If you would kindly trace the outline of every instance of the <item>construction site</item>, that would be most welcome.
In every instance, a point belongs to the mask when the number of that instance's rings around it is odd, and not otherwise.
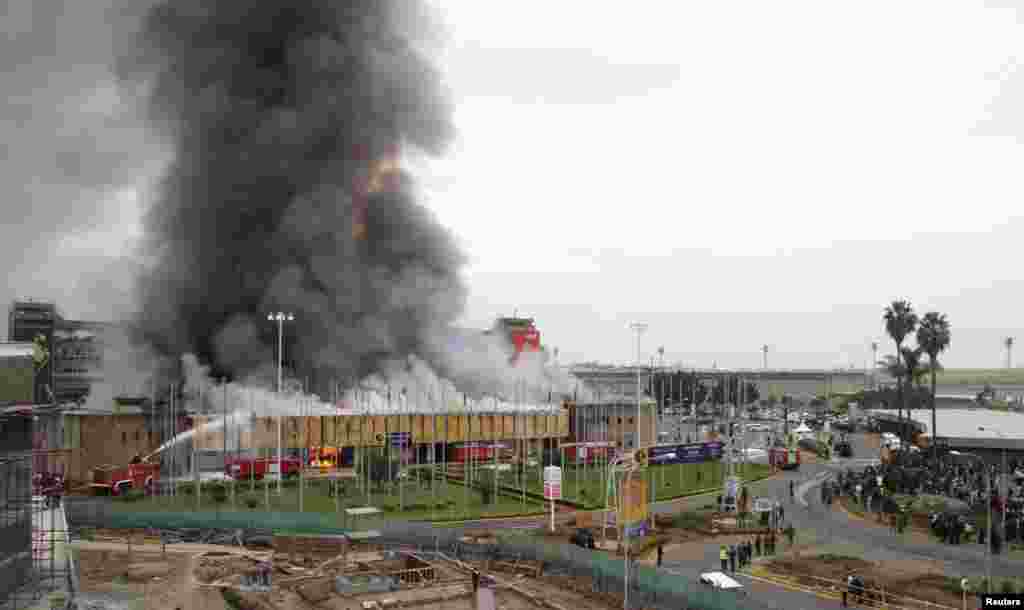
[[[577,578],[570,587],[564,577],[544,573],[542,561],[493,559],[454,547],[427,549],[408,544],[391,544],[345,536],[273,536],[270,545],[249,546],[190,543],[163,544],[143,532],[94,532],[86,535],[92,540],[76,542],[81,587],[78,593],[79,607],[106,608],[144,599],[146,608],[190,608],[199,609],[244,608],[264,610],[321,608],[352,610],[379,608],[416,608],[444,610],[503,608],[509,610],[621,607],[622,601],[581,588]]]

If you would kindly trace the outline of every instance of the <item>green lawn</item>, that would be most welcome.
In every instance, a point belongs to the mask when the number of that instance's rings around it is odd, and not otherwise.
[[[1004,384],[1011,385],[1024,385],[1024,368],[1015,368],[1011,369],[948,369],[938,372],[936,377],[938,385],[983,385],[987,383],[994,385]]]
[[[327,514],[340,513],[347,508],[374,506],[384,511],[379,519],[360,519],[360,527],[372,527],[374,523],[394,519],[448,521],[542,513],[546,507],[540,499],[521,495],[517,472],[503,472],[499,481],[502,490],[496,501],[485,505],[480,489],[468,489],[456,481],[444,482],[438,477],[432,487],[429,480],[405,479],[400,491],[397,485],[370,485],[369,493],[355,481],[348,481],[337,499],[329,494],[329,482],[325,480],[307,480],[303,496],[303,512]],[[193,484],[185,483],[179,485],[178,495],[140,498],[134,501],[112,499],[115,510],[135,512],[204,512],[208,511],[265,512],[299,512],[298,481],[292,480],[285,483],[280,496],[275,482],[269,482],[270,494],[265,494],[263,482],[239,481],[221,504],[216,503],[207,483],[197,503]],[[656,485],[658,501],[722,487],[722,462],[707,462],[699,464],[653,466],[647,469],[649,479]],[[605,474],[602,469],[589,466],[563,469],[562,495],[565,500],[583,503],[586,508],[605,507]],[[736,466],[744,481],[767,476],[768,465],[748,464],[744,472],[742,464]],[[543,492],[540,468],[527,469],[527,492],[539,495]]]
[[[652,466],[646,470],[649,484],[656,485],[656,500],[665,500],[687,495],[700,491],[723,487],[723,462],[714,461],[695,464],[676,464]],[[582,466],[564,468],[562,478],[562,496],[565,500],[582,503],[588,508],[600,508],[605,506],[607,475],[602,469],[588,465],[585,470]],[[748,464],[745,471],[742,464],[737,464],[737,472],[742,479],[749,480],[765,477],[770,469],[766,464]],[[528,490],[535,493],[542,493],[542,483],[535,479],[530,481]]]
[[[333,513],[356,507],[373,506],[385,511],[380,520],[398,519],[405,520],[459,520],[544,512],[544,507],[540,501],[503,494],[498,496],[498,502],[483,506],[481,493],[473,488],[467,493],[464,486],[452,483],[445,483],[438,479],[432,490],[428,480],[422,485],[415,481],[407,481],[400,492],[397,486],[372,486],[369,496],[352,481],[342,492],[337,502],[329,494],[328,481],[320,480],[307,481],[303,496],[303,511],[313,513]],[[297,482],[289,481],[278,496],[275,483],[270,483],[269,504],[262,482],[256,482],[253,492],[249,482],[236,483],[234,500],[229,492],[227,499],[219,506],[205,489],[198,504],[199,511],[217,510],[247,512],[299,512],[299,496]],[[116,509],[135,512],[162,511],[195,511],[197,507],[192,485],[182,484],[176,497],[148,497],[136,501],[112,500]],[[372,527],[372,519],[360,519],[360,526]],[[251,500],[254,505],[250,509],[247,500]]]

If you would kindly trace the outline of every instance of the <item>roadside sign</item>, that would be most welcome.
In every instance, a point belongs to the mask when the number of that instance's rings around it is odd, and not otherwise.
[[[407,432],[393,432],[388,434],[388,441],[391,446],[403,447],[410,444],[411,437],[411,433]]]
[[[725,486],[725,495],[728,497],[736,497],[738,492],[739,484],[739,479],[736,477],[730,477],[726,479]]]

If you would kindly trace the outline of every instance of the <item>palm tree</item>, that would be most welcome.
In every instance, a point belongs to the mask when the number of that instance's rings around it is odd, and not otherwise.
[[[883,316],[887,333],[896,345],[896,352],[897,364],[899,364],[905,338],[914,332],[918,321],[918,317],[908,300],[896,300],[885,308]],[[897,376],[897,388],[899,408],[899,417],[902,421],[903,405],[904,401],[902,379]],[[901,442],[905,440],[901,436]]]
[[[936,373],[941,367],[937,356],[949,347],[951,339],[951,328],[945,314],[940,314],[936,312],[928,312],[924,316],[917,331],[916,338],[919,345],[929,357],[929,368],[931,375],[930,399],[931,403],[931,441],[933,461],[936,455],[935,442],[937,438],[936,419]]]
[[[911,418],[911,412],[913,401],[908,400],[907,393],[913,393],[915,388],[915,382],[920,382],[925,372],[921,365],[921,356],[924,354],[920,348],[914,348],[904,347],[902,350],[902,358],[905,383],[904,399],[906,402],[906,417],[908,428]]]

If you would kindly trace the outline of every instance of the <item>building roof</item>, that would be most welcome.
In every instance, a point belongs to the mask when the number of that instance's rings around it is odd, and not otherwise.
[[[21,357],[28,358],[32,358],[33,354],[33,344],[29,342],[0,342],[0,358],[16,358]]]

